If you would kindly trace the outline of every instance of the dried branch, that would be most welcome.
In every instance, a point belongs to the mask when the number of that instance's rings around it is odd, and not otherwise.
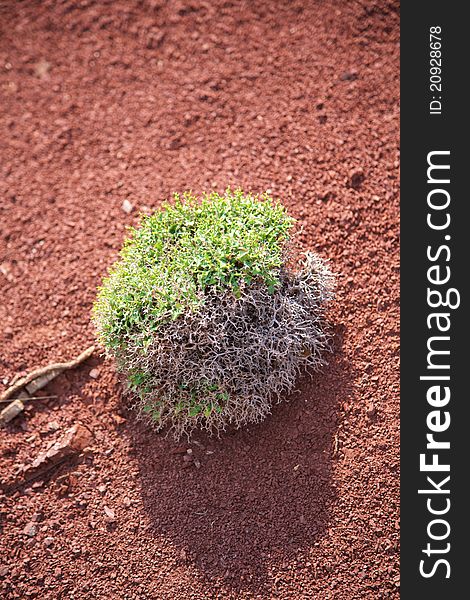
[[[59,397],[56,395],[30,396],[24,395],[26,396],[21,398],[21,400],[25,401],[34,400],[43,400],[55,398]],[[7,398],[6,399],[0,400],[0,403],[8,403],[12,402],[11,399]]]
[[[29,385],[28,392],[32,393],[45,386],[51,380],[63,371],[71,369],[88,359],[94,351],[95,347],[91,346],[74,359],[68,362],[51,364],[44,367],[33,370],[26,376],[21,378],[3,392],[0,396],[0,403],[4,402],[13,396],[17,392],[34,382],[34,385]]]

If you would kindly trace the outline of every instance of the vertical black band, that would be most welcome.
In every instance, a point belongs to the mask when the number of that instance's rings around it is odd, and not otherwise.
[[[460,598],[466,588],[468,523],[465,515],[469,500],[466,490],[470,438],[469,395],[464,382],[468,359],[466,310],[468,293],[469,261],[467,211],[470,200],[464,182],[470,170],[466,165],[470,151],[465,146],[469,128],[464,107],[468,74],[467,25],[457,3],[431,1],[425,3],[407,2],[402,6],[401,17],[401,138],[402,142],[401,185],[401,244],[402,401],[401,405],[402,499],[401,561],[402,599]]]

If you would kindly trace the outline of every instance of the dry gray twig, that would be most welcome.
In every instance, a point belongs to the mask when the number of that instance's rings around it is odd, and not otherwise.
[[[0,395],[0,403],[8,399],[23,388],[27,388],[29,393],[33,393],[44,386],[59,374],[65,370],[72,369],[89,358],[95,350],[95,346],[91,346],[74,359],[68,362],[51,364],[41,368],[35,369],[25,376],[20,378]]]
[[[30,395],[42,388],[61,373],[66,370],[74,368],[89,358],[94,351],[95,347],[91,346],[74,359],[65,363],[55,363],[32,371],[24,377],[16,377],[12,380],[15,382],[0,395],[0,403],[9,403],[0,413],[0,427],[9,422],[24,410],[25,407],[24,402],[38,397],[31,397]],[[10,401],[11,397],[18,393],[16,400]]]

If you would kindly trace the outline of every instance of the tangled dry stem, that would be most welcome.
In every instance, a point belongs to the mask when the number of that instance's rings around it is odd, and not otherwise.
[[[230,424],[238,427],[263,420],[270,412],[272,405],[293,389],[298,374],[302,371],[315,371],[325,364],[324,354],[330,347],[330,337],[324,319],[324,304],[333,297],[334,279],[325,262],[314,254],[308,252],[298,273],[281,271],[281,286],[271,294],[262,283],[244,287],[239,299],[229,290],[222,295],[206,294],[202,306],[195,311],[188,311],[176,320],[161,326],[155,331],[152,343],[144,354],[134,338],[115,354],[119,370],[129,379],[137,372],[145,374],[145,383],[134,388],[137,398],[135,405],[141,416],[149,416],[158,430],[168,428],[177,439],[198,427],[218,433]],[[209,409],[197,413],[199,404]]]

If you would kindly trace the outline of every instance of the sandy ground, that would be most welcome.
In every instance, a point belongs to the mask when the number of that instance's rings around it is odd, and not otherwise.
[[[150,431],[128,412],[112,364],[96,354],[86,364],[56,379],[42,392],[58,398],[31,402],[25,413],[0,432],[1,478],[0,594],[4,598],[156,599],[257,598],[314,599],[399,598],[399,486],[398,273],[399,29],[397,2],[205,1],[124,0],[114,1],[0,2],[0,382],[4,389],[16,373],[74,356],[94,342],[89,313],[99,282],[123,241],[126,226],[136,222],[139,211],[155,208],[174,191],[218,189],[239,185],[256,193],[270,189],[300,222],[302,247],[318,251],[339,275],[338,295],[329,315],[335,331],[335,351],[325,372],[301,383],[288,402],[277,406],[266,423],[213,440],[198,434],[190,446],[197,461],[185,462],[176,443]],[[25,486],[17,473],[77,421],[87,426],[94,436],[87,453]],[[125,199],[134,206],[130,214],[121,208]]]

